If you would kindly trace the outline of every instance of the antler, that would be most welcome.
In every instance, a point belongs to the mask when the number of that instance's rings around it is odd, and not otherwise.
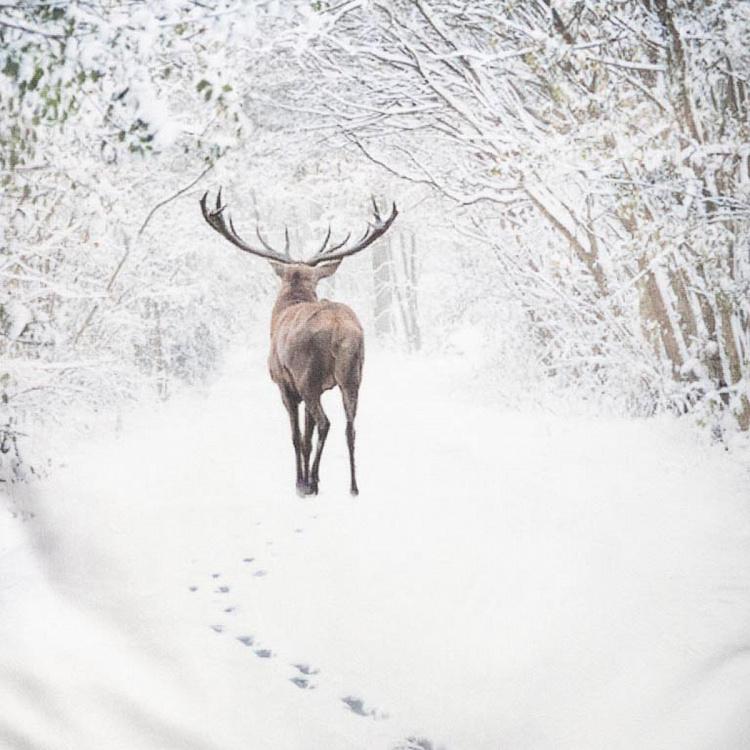
[[[204,220],[218,233],[237,247],[244,251],[272,261],[288,264],[294,263],[289,254],[289,232],[285,229],[285,247],[284,254],[279,253],[264,240],[258,227],[256,232],[265,250],[253,247],[240,238],[233,224],[231,218],[225,219],[224,212],[227,206],[221,204],[221,189],[219,189],[217,196],[214,210],[208,209],[206,203],[208,195],[208,191],[199,199]]]
[[[289,250],[290,242],[288,228],[285,228],[285,246],[283,254],[278,252],[264,239],[258,226],[256,233],[264,249],[252,246],[240,238],[230,217],[225,218],[224,212],[227,206],[221,204],[221,189],[219,189],[214,210],[207,209],[207,191],[199,201],[204,219],[215,231],[243,251],[266,259],[285,264],[302,263],[313,267],[321,263],[336,261],[359,252],[374,242],[388,230],[398,214],[395,201],[392,205],[391,213],[384,221],[381,217],[375,198],[372,198],[374,223],[368,222],[365,232],[358,242],[350,247],[345,247],[350,238],[351,232],[338,244],[328,247],[331,234],[330,225],[319,251],[307,261],[296,261],[292,259]]]
[[[388,230],[398,214],[395,201],[392,205],[391,213],[385,220],[381,218],[377,204],[373,195],[372,200],[375,224],[368,223],[365,232],[358,242],[350,247],[345,247],[351,235],[351,232],[338,244],[326,249],[331,233],[330,226],[320,250],[311,258],[304,262],[312,267],[321,263],[339,260],[359,252],[374,242]]]

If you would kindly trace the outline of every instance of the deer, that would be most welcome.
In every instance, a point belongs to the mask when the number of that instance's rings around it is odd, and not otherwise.
[[[364,332],[355,312],[347,305],[318,297],[316,291],[318,282],[335,274],[344,259],[362,251],[374,243],[388,231],[399,213],[394,202],[388,216],[382,219],[376,200],[372,197],[373,215],[360,239],[349,245],[351,231],[340,242],[331,244],[331,225],[318,250],[308,260],[294,260],[290,253],[289,231],[285,229],[285,251],[280,252],[267,242],[256,225],[256,232],[260,245],[252,245],[241,239],[221,200],[219,188],[214,208],[208,208],[208,190],[200,200],[202,215],[210,227],[240,250],[268,261],[281,282],[271,314],[268,366],[271,379],[279,388],[283,404],[289,416],[295,457],[296,491],[301,496],[318,494],[321,456],[331,424],[321,405],[321,394],[336,387],[340,389],[346,420],[346,438],[349,456],[350,494],[359,495],[355,464],[355,420],[364,362]],[[299,406],[304,402],[304,432],[300,431]],[[317,442],[311,466],[312,442],[317,429]]]

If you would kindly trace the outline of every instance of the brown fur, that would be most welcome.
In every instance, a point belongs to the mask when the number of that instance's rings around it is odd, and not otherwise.
[[[364,340],[362,328],[354,312],[348,306],[327,300],[318,300],[315,289],[319,280],[334,273],[340,262],[313,267],[301,264],[271,263],[282,282],[272,314],[269,365],[270,376],[278,386],[289,415],[295,452],[298,491],[303,494],[318,493],[319,464],[330,423],[321,406],[321,393],[338,386],[341,391],[347,420],[346,434],[350,457],[351,494],[358,494],[354,457],[354,423],[364,358]],[[303,401],[305,405],[305,433],[300,430],[298,408]],[[312,433],[317,428],[318,440],[312,467],[309,462],[312,449]]]

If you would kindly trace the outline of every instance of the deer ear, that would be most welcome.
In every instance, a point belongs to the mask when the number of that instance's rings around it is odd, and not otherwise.
[[[320,266],[315,267],[316,277],[318,281],[334,274],[340,265],[343,259],[336,260],[338,261],[319,265]]]
[[[282,279],[284,278],[285,270],[285,264],[272,260],[268,260],[271,266],[278,277]]]

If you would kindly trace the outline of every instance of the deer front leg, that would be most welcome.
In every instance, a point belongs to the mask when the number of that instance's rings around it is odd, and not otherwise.
[[[282,388],[282,399],[285,407],[289,415],[292,435],[292,440],[295,452],[296,482],[296,486],[298,494],[307,494],[307,485],[303,476],[301,435],[300,433],[298,407],[301,400],[296,397],[287,390]]]

